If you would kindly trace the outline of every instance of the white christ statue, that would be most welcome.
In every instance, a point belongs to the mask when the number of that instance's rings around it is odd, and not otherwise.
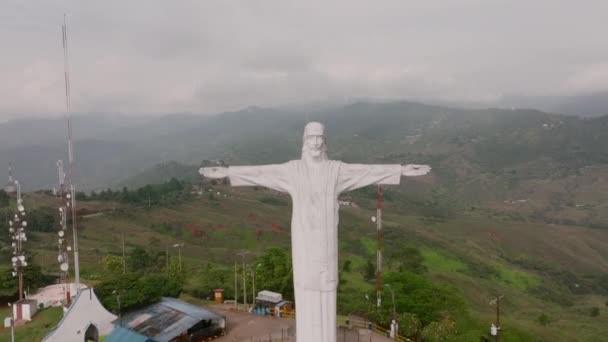
[[[229,177],[232,186],[261,186],[290,194],[293,204],[291,235],[296,313],[296,336],[298,342],[336,342],[336,297],[338,281],[338,196],[342,193],[373,184],[399,184],[401,176],[420,176],[429,173],[431,169],[428,165],[376,165],[350,164],[327,159],[324,131],[324,126],[317,122],[310,122],[305,126],[301,159],[278,164],[254,166],[205,167],[198,170],[203,176],[216,179]]]

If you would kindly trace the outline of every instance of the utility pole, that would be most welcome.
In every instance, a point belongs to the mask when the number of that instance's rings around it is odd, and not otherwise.
[[[252,305],[255,306],[255,300],[256,296],[255,289],[255,267],[252,267],[251,276],[252,274]]]
[[[123,266],[123,274],[126,274],[126,263],[125,246],[125,238],[124,229],[123,227],[122,238],[122,248]]]
[[[383,245],[382,222],[382,192],[380,184],[377,184],[377,206],[376,219],[377,241],[377,254],[376,277],[376,285],[377,303],[377,307],[381,307],[383,287],[382,280],[382,249]]]
[[[495,341],[498,342],[500,341],[500,330],[501,332],[500,323],[500,299],[504,297],[504,295],[500,295],[490,301],[491,306],[492,305],[496,304],[496,324],[491,326],[491,335],[495,335]]]
[[[237,269],[237,262],[235,258],[234,267],[234,288],[235,294],[234,292],[235,298],[234,302],[235,304],[235,309],[238,309],[238,288]]]
[[[496,338],[496,342],[499,342],[500,340],[500,296],[495,299],[497,299],[496,314],[496,321],[497,331]]]
[[[170,246],[166,245],[166,271],[168,275],[169,273],[169,247]]]
[[[245,265],[245,261],[244,259],[245,255],[249,253],[248,251],[246,251],[236,254],[239,255],[242,257],[242,265],[243,269],[242,271],[243,285],[243,289],[244,303],[245,309],[247,309],[247,305],[246,286],[246,278]]]
[[[184,245],[184,243],[180,243],[182,244],[174,244],[173,247],[178,248],[178,252],[179,268],[180,272],[184,271],[183,270],[182,263],[181,250]]]

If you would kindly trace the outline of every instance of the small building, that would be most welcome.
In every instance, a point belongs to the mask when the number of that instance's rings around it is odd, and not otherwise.
[[[282,301],[282,294],[270,291],[264,290],[259,292],[255,299],[255,303],[259,305],[265,306],[270,305],[274,306],[275,305]]]
[[[223,297],[224,289],[214,289],[214,299],[215,303],[220,304],[222,304],[224,301]]]
[[[60,321],[43,339],[44,342],[71,342],[94,341],[99,341],[101,336],[109,335],[114,328],[112,323],[117,317],[105,309],[95,294],[93,288],[86,288],[80,290]]]
[[[269,315],[274,315],[278,317],[283,317],[283,316],[292,314],[294,310],[293,302],[284,300],[283,301],[282,294],[270,291],[264,290],[259,292],[255,299],[255,307],[251,312]]]
[[[195,341],[200,341],[207,338],[218,337],[225,333],[226,321],[225,317],[211,311],[174,298],[163,297],[160,302],[127,314],[114,322],[116,326],[131,330],[152,340],[160,342]]]
[[[23,299],[23,300],[16,301],[12,307],[13,311],[13,315],[16,321],[24,320],[22,321],[31,321],[33,316],[35,315],[38,309],[38,301],[31,299]]]

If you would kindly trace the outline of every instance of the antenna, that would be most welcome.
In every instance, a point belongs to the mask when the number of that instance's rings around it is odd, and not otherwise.
[[[27,240],[25,229],[27,226],[27,222],[25,218],[26,213],[23,204],[23,200],[21,197],[21,187],[18,180],[14,180],[14,184],[17,190],[17,211],[12,218],[8,221],[9,225],[9,232],[11,236],[11,246],[13,249],[11,260],[13,270],[12,274],[14,277],[18,277],[18,284],[19,300],[23,300],[23,270],[28,264],[26,260],[25,252],[23,250],[23,245]],[[21,319],[20,312],[18,309],[18,315],[17,319]]]
[[[12,174],[12,165],[10,162],[8,168],[9,183],[13,183],[14,182]]]
[[[60,281],[64,286],[64,292],[66,296],[66,304],[69,305],[71,301],[70,289],[68,282],[69,259],[66,247],[67,237],[67,208],[69,205],[69,199],[66,195],[65,190],[65,174],[63,168],[63,160],[57,160],[59,187],[59,196],[62,200],[62,204],[59,208],[60,220],[60,226],[58,232],[58,256],[57,260],[59,264],[60,272]]]
[[[75,281],[78,292],[80,282],[79,271],[78,241],[77,236],[77,219],[74,178],[73,177],[74,162],[73,153],[72,133],[71,110],[70,83],[69,78],[69,69],[68,48],[67,31],[66,16],[64,13],[64,23],[62,28],[64,59],[64,77],[65,85],[66,107],[66,114],[68,133],[68,174],[70,185],[70,192],[67,196],[71,201],[71,205],[70,205],[72,222],[73,238],[74,267],[75,271]]]

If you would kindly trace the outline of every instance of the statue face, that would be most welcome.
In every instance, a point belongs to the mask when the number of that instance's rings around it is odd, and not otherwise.
[[[325,142],[324,141],[324,136],[320,135],[307,135],[305,139],[305,143],[308,150],[312,157],[319,157],[323,151]]]
[[[326,151],[327,147],[325,143],[324,127],[321,123],[315,122],[310,122],[305,126],[303,138],[303,145],[302,152],[303,160],[305,156],[310,157],[315,161],[323,160],[327,159]]]

